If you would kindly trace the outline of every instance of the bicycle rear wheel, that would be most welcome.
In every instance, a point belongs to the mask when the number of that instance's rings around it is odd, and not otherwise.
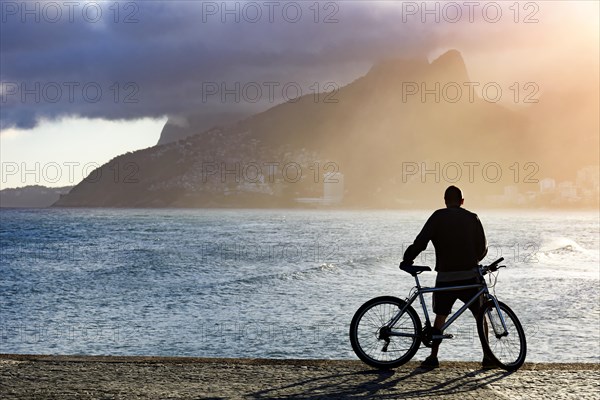
[[[410,305],[393,326],[387,326],[392,319],[406,304],[403,300],[389,296],[373,298],[360,307],[355,314],[350,325],[350,340],[354,351],[359,358],[368,365],[381,369],[387,369],[399,366],[409,361],[419,349],[420,343],[421,323],[418,315]],[[397,336],[393,334],[405,334],[410,336]]]
[[[483,350],[485,354],[502,368],[510,371],[515,370],[522,366],[526,357],[526,340],[524,331],[521,324],[515,314],[506,304],[499,302],[499,311],[493,301],[489,301],[482,309],[477,319],[477,327]],[[506,327],[505,331],[500,316],[504,319]]]

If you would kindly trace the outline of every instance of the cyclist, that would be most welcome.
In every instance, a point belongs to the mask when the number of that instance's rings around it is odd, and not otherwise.
[[[413,261],[427,246],[430,240],[435,247],[437,279],[436,277],[436,287],[446,287],[479,283],[478,265],[487,253],[487,243],[482,225],[477,215],[461,207],[464,202],[463,194],[457,186],[449,186],[444,193],[446,208],[435,211],[427,221],[413,243],[406,250],[403,257],[402,265],[412,265]],[[440,335],[442,327],[451,311],[456,300],[460,299],[465,302],[471,299],[477,292],[476,288],[451,291],[433,292],[433,310],[436,315],[432,331],[432,335]],[[430,369],[439,367],[438,354],[441,339],[432,341],[431,354],[422,362],[421,367]],[[470,309],[476,318],[482,304],[483,299],[470,305]],[[485,369],[495,366],[491,361],[484,357],[482,364]]]

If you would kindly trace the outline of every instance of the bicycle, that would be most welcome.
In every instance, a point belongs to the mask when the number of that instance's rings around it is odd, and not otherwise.
[[[451,339],[452,335],[443,333],[473,302],[480,301],[480,295],[485,298],[476,322],[478,334],[484,352],[497,366],[510,371],[516,370],[523,365],[526,357],[526,340],[523,328],[514,312],[490,293],[484,275],[494,276],[494,283],[491,287],[495,287],[498,269],[506,267],[497,265],[505,259],[501,258],[486,266],[478,266],[480,283],[474,284],[439,288],[421,287],[418,275],[426,271],[431,271],[431,267],[410,265],[399,267],[404,271],[412,275],[415,279],[416,285],[405,300],[390,296],[377,297],[368,301],[357,310],[350,325],[350,339],[353,350],[362,361],[371,366],[381,369],[395,368],[406,363],[417,353],[421,343],[430,348],[434,340]],[[442,334],[432,334],[432,328],[423,294],[444,291],[467,289],[478,288],[478,292],[445,322],[441,329]],[[420,317],[411,305],[419,297],[425,318],[425,328],[421,323]]]

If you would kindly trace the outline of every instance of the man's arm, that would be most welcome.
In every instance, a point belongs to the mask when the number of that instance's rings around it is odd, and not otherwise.
[[[429,242],[433,237],[435,229],[435,222],[434,213],[428,220],[418,235],[413,243],[408,247],[404,253],[403,258],[403,262],[411,264],[414,260],[422,251],[426,249]]]
[[[481,222],[476,215],[476,250],[478,255],[478,260],[481,261],[487,255],[488,249],[486,237]]]

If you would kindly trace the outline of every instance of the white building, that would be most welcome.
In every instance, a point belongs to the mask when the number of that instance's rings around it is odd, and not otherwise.
[[[545,178],[539,181],[540,188],[540,193],[549,193],[555,191],[556,187],[556,182],[554,179],[550,178]]]
[[[339,172],[329,172],[324,174],[323,181],[323,200],[325,203],[332,204],[339,203],[343,200],[344,196],[344,175]]]
[[[504,196],[508,198],[515,198],[518,196],[519,192],[518,187],[513,185],[509,185],[511,186],[505,186],[504,189]]]
[[[519,188],[515,185],[504,186],[504,191],[502,196],[500,196],[502,203],[511,205],[518,204],[525,204],[526,200],[525,196],[519,193]]]
[[[578,199],[577,192],[577,188],[572,181],[565,181],[558,184],[558,191],[561,198],[569,200],[574,200]]]
[[[582,168],[577,172],[576,183],[577,187],[589,191],[587,190],[597,193],[600,189],[600,166],[589,166]]]

